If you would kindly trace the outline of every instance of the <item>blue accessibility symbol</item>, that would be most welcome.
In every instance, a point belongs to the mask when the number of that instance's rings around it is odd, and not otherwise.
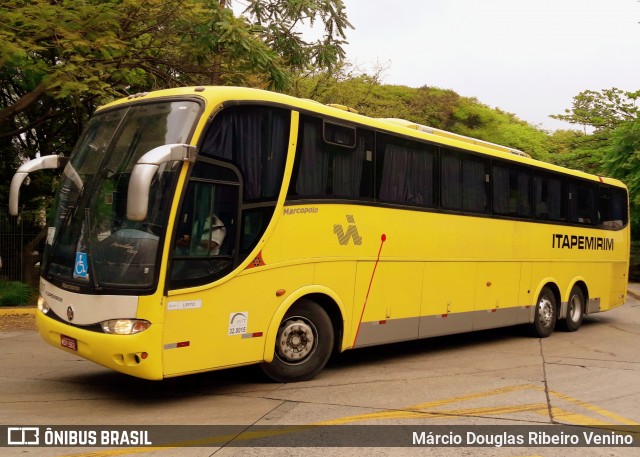
[[[87,253],[77,252],[76,257],[74,271],[74,276],[82,278],[86,278],[88,275],[88,260]]]

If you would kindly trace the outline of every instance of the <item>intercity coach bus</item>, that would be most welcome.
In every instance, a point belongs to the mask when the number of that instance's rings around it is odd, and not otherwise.
[[[259,362],[267,375],[279,382],[307,380],[319,373],[333,351],[522,324],[538,337],[548,337],[556,326],[576,332],[584,317],[625,303],[629,255],[628,194],[622,182],[539,162],[516,150],[397,119],[370,119],[340,105],[329,106],[266,91],[225,87],[191,87],[140,94],[98,108],[70,157],[44,156],[21,165],[11,184],[10,211],[17,213],[20,184],[32,170],[62,168],[62,177],[48,229],[42,267],[37,323],[41,337],[54,346],[126,374],[153,380]]]

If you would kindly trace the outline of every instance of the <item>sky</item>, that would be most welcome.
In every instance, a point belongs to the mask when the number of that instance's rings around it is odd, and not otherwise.
[[[549,114],[561,114],[570,107],[574,96],[587,89],[597,91],[614,87],[629,91],[640,91],[640,0],[343,0],[349,21],[355,28],[347,31],[347,60],[362,70],[371,73],[378,63],[386,67],[382,83],[415,87],[432,86],[453,90],[462,96],[475,97],[482,103],[514,114],[521,119],[547,130],[553,130],[579,127],[549,118]]]

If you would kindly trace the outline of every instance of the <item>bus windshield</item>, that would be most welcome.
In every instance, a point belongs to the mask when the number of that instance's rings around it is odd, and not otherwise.
[[[194,101],[162,101],[118,108],[94,116],[79,141],[64,171],[60,188],[56,200],[54,217],[48,228],[43,275],[51,281],[61,281],[66,288],[100,291],[109,288],[123,289],[152,287],[157,277],[155,267],[160,245],[167,226],[169,209],[180,162],[170,162],[161,166],[152,185],[146,220],[133,222],[126,218],[127,191],[132,169],[141,155],[160,145],[188,142],[201,111],[200,105]]]

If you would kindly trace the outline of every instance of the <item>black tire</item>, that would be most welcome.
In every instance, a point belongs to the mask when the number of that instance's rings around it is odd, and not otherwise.
[[[541,291],[535,304],[534,322],[530,324],[530,330],[532,335],[536,337],[543,338],[550,336],[554,329],[557,318],[557,302],[555,296],[549,287],[545,286]]]
[[[574,286],[571,291],[570,294],[567,307],[567,314],[565,319],[559,321],[560,327],[564,330],[570,332],[577,331],[580,327],[584,317],[585,301],[584,294],[579,286]]]
[[[323,308],[311,300],[303,299],[293,306],[285,315],[279,327],[276,339],[275,352],[273,361],[269,363],[262,363],[261,368],[266,375],[276,382],[293,382],[311,379],[324,368],[332,352],[334,343],[334,329],[330,318]]]

